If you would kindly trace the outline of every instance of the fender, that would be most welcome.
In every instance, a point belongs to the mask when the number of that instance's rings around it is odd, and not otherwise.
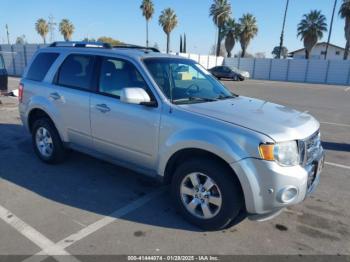
[[[63,142],[68,142],[68,136],[66,130],[61,126],[63,125],[58,125],[55,123],[59,123],[63,121],[61,116],[59,112],[52,104],[48,99],[42,96],[34,96],[30,98],[30,99],[27,106],[26,117],[27,121],[29,121],[29,116],[33,109],[40,109],[42,110],[50,117],[54,124]],[[29,126],[29,122],[27,122],[28,127]]]
[[[164,176],[166,166],[170,158],[177,152],[184,149],[191,148],[199,149],[207,151],[212,153],[216,155],[224,160],[229,164],[235,163],[241,159],[247,157],[247,152],[243,150],[241,146],[236,143],[233,143],[232,140],[218,133],[214,133],[205,129],[188,129],[177,133],[173,135],[166,141],[160,142],[161,147],[159,149],[158,174]]]

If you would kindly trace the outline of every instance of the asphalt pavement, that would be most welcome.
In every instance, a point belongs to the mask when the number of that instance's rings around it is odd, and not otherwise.
[[[187,223],[174,209],[171,201],[169,188],[160,185],[134,172],[73,151],[65,163],[53,166],[44,164],[34,155],[29,134],[24,131],[18,115],[16,98],[0,97],[0,199],[0,255],[20,254],[30,262],[33,254],[65,255],[70,254],[76,255],[147,254],[157,255],[194,254],[251,254],[265,255],[278,254],[317,254],[350,254],[350,89],[345,86],[339,86],[250,80],[243,82],[223,81],[225,85],[238,94],[266,100],[293,107],[301,111],[307,111],[320,121],[323,145],[326,150],[326,163],[319,186],[315,193],[302,204],[287,209],[279,216],[266,222],[254,222],[247,220],[230,229],[214,232],[205,232]],[[10,78],[10,88],[15,89],[18,85],[18,79]]]

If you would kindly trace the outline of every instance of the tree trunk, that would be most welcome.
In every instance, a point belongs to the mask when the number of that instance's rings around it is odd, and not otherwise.
[[[232,53],[231,53],[234,47],[235,43],[235,39],[232,33],[231,32],[227,34],[225,40],[225,48],[227,53],[227,57],[231,57],[232,55]]]
[[[346,44],[344,54],[344,55],[343,59],[346,60],[348,59],[349,50],[350,44],[348,39],[346,42]]]
[[[221,27],[218,27],[218,36],[217,43],[216,52],[216,56],[219,56],[220,55],[221,41],[221,36],[220,38],[221,31]]]
[[[350,45],[350,17],[347,16],[345,20],[345,25],[344,29],[345,33],[346,43],[344,54],[344,60],[347,60],[348,58],[349,51]]]
[[[309,59],[309,52],[306,48],[305,51],[305,59]]]
[[[246,48],[242,48],[241,57],[244,58],[246,54]]]
[[[46,43],[46,38],[47,37],[43,36],[43,41],[45,45]]]
[[[149,37],[148,39],[149,35],[148,37],[149,33],[149,29],[148,31],[149,23],[149,22],[150,21],[146,20],[146,47],[149,47]]]
[[[167,33],[167,53],[169,53],[170,49],[170,33]]]
[[[316,35],[307,35],[309,36],[305,36],[304,40],[305,56],[306,59],[309,59],[311,55],[313,49],[317,43],[317,39],[318,40]]]

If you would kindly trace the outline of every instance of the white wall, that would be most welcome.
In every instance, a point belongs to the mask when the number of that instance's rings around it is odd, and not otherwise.
[[[5,65],[9,75],[18,76],[22,75],[26,66],[27,66],[35,52],[40,48],[45,47],[45,45],[32,44],[20,45],[8,45],[0,45],[0,51],[4,58]],[[177,55],[184,57],[189,58],[197,62],[207,69],[218,65],[222,65],[224,59],[223,57],[219,57],[208,55],[203,55],[184,53],[171,53]]]
[[[287,59],[277,59],[231,58],[218,57],[209,55],[203,55],[183,53],[173,53],[173,54],[192,59],[199,63],[205,68],[211,68],[215,66],[223,64],[236,67],[242,70],[248,71],[253,79],[288,81],[306,82],[313,83],[324,83],[346,85],[350,85],[350,60],[323,60]],[[35,51],[44,45],[28,44],[26,45],[0,45],[0,52],[2,53],[7,70],[10,75],[21,76],[25,67],[30,61]]]
[[[265,59],[243,58],[225,58],[224,64],[230,66],[234,66],[242,70],[249,71],[252,79],[258,79],[267,80],[290,81],[296,82],[319,83],[335,84],[346,85],[350,85],[350,60],[345,61],[343,60],[316,60],[294,59]]]
[[[220,56],[218,57],[210,55],[204,55],[185,53],[172,53],[170,54],[176,55],[194,60],[195,61],[202,65],[204,68],[209,69],[218,65],[222,65],[225,58]]]

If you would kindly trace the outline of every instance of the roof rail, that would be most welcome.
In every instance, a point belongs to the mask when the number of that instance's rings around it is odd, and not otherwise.
[[[157,48],[151,47],[147,47],[135,45],[129,44],[117,44],[119,45],[114,45],[113,48],[121,48],[134,49],[138,49],[147,51],[160,52]]]
[[[111,49],[112,47],[110,44],[101,42],[92,42],[74,41],[56,41],[58,42],[54,42],[48,46],[51,47],[69,47],[86,48],[102,48]]]

